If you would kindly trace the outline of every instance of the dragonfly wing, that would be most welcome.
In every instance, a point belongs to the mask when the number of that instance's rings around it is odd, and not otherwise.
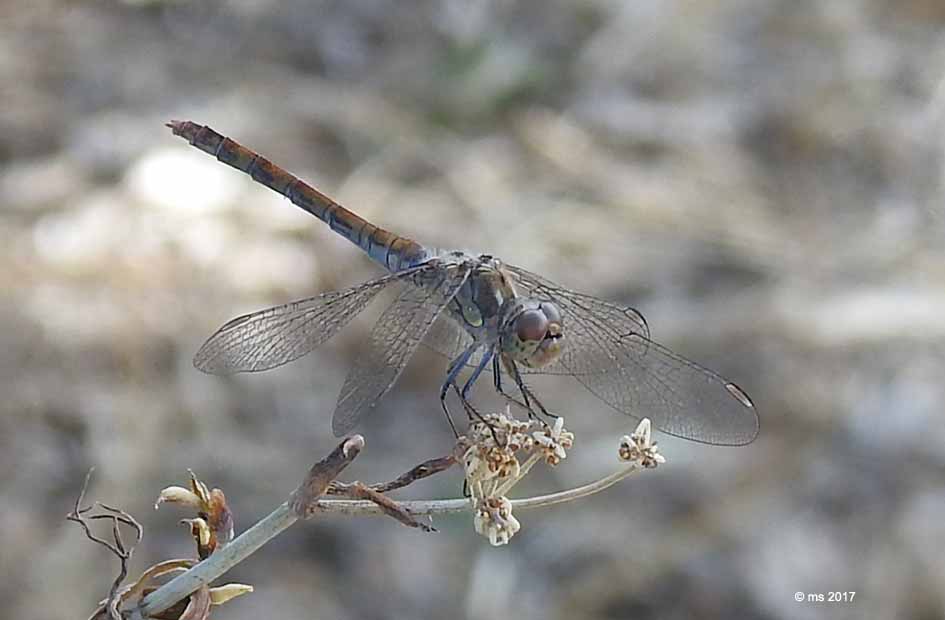
[[[444,312],[438,317],[425,336],[422,343],[424,347],[451,360],[455,359],[460,354],[472,343],[473,339],[448,313]]]
[[[194,365],[201,371],[213,374],[262,371],[285,364],[305,355],[330,338],[366,307],[379,292],[388,286],[410,276],[413,269],[386,276],[340,291],[327,292],[318,296],[285,304],[238,317],[225,324],[205,342],[194,358]]]
[[[455,360],[469,348],[474,342],[473,337],[451,316],[444,312],[436,320],[421,344],[426,348],[444,357],[449,361]],[[476,368],[480,363],[485,352],[485,348],[480,348],[471,355],[465,364],[466,368]]]
[[[344,382],[333,418],[332,429],[337,437],[352,431],[364,416],[393,385],[435,321],[469,276],[469,268],[464,265],[432,266],[428,271],[417,273],[413,279],[406,282],[404,288],[393,303],[384,311],[372,331],[368,348],[361,354]]]
[[[519,268],[507,266],[526,295],[555,302],[564,314],[565,346],[562,355],[549,369],[551,374],[567,374],[573,376],[591,392],[614,409],[636,419],[647,417],[659,429],[674,436],[714,445],[741,445],[749,443],[756,437],[759,429],[758,415],[751,400],[745,392],[719,375],[675,353],[650,339],[642,315],[632,309],[624,309],[599,299],[575,293]]]

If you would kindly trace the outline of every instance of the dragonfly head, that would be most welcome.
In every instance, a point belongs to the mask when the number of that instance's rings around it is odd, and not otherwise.
[[[517,300],[507,309],[501,330],[500,343],[502,351],[516,361],[530,368],[540,368],[553,362],[561,355],[563,344],[563,325],[561,313],[557,306],[550,301],[526,300]]]

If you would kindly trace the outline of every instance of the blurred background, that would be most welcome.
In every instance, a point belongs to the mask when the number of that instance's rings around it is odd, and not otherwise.
[[[258,589],[218,611],[228,618],[801,618],[933,618],[945,615],[945,362],[945,222],[942,149],[945,108],[945,4],[933,0],[540,2],[239,0],[216,2],[8,1],[0,3],[0,283],[0,618],[85,617],[106,593],[117,563],[64,520],[89,466],[97,467],[88,497],[126,508],[147,528],[131,570],[193,551],[174,507],[151,509],[160,488],[186,481],[186,467],[226,492],[241,530],[271,511],[333,445],[329,419],[338,391],[378,312],[369,313],[307,358],[270,372],[227,378],[204,376],[191,366],[192,354],[219,325],[240,313],[358,283],[379,273],[359,251],[278,196],[170,135],[163,122],[188,118],[231,136],[303,177],[369,220],[429,244],[488,252],[574,288],[639,308],[657,340],[726,375],[752,394],[762,418],[762,435],[748,448],[712,448],[658,435],[667,465],[578,503],[516,514],[524,527],[506,548],[493,548],[473,532],[471,514],[437,519],[438,535],[425,535],[387,519],[327,517],[293,527],[227,576]],[[452,437],[436,401],[444,360],[421,354],[362,428],[368,447],[344,478],[379,481],[449,449]],[[616,438],[634,426],[573,385],[545,380],[534,386],[578,435],[569,459],[554,471],[531,476],[518,494],[550,491],[583,483],[614,470]],[[455,497],[462,489],[458,470],[411,488],[397,497]],[[853,603],[795,603],[797,593],[857,592]],[[498,407],[487,380],[475,396],[485,409]]]

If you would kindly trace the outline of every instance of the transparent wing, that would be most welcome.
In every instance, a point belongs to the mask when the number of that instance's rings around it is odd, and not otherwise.
[[[700,442],[719,445],[743,445],[751,442],[758,434],[759,422],[753,403],[745,392],[719,375],[675,353],[650,339],[645,320],[637,311],[565,289],[537,275],[517,267],[506,265],[521,294],[557,303],[563,314],[565,346],[560,359],[539,373],[572,375],[591,392],[617,411],[637,419],[647,417],[659,429],[669,434]]]
[[[469,275],[469,268],[463,265],[433,267],[415,274],[396,299],[382,314],[371,333],[369,346],[358,359],[344,382],[332,421],[332,429],[336,436],[344,435],[354,429],[363,417],[392,386],[442,310],[454,297]]]
[[[444,312],[436,320],[430,330],[426,334],[422,343],[425,347],[445,357],[451,361],[455,359],[468,348],[473,341],[472,337],[452,318],[448,312]],[[466,367],[475,367],[477,362],[480,358],[481,353],[477,353],[466,363]]]
[[[201,371],[214,374],[263,371],[285,364],[305,355],[330,338],[366,307],[379,292],[388,286],[412,275],[413,269],[369,281],[345,290],[328,292],[313,298],[293,302],[241,316],[226,323],[204,343],[194,358],[194,365]]]

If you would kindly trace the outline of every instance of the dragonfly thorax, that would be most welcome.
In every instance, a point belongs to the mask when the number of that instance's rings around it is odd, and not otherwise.
[[[455,258],[468,261],[474,264],[469,277],[457,293],[453,301],[454,315],[475,340],[495,338],[502,314],[502,310],[515,296],[514,290],[509,286],[497,260],[485,255],[472,259],[461,252]]]
[[[560,309],[551,302],[533,299],[515,298],[504,309],[499,331],[500,348],[502,352],[528,368],[541,368],[557,360],[563,349],[563,324]]]

